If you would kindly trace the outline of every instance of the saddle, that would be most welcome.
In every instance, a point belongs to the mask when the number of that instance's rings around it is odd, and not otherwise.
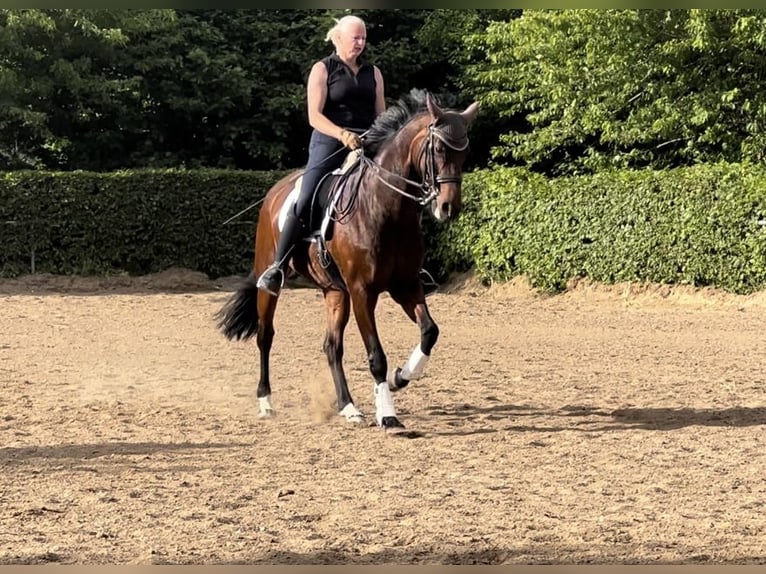
[[[316,244],[319,262],[332,279],[334,283],[340,286],[346,286],[326,247],[326,242],[332,238],[337,207],[346,191],[343,184],[356,169],[360,162],[362,150],[354,150],[349,153],[341,166],[325,175],[319,182],[312,195],[310,206],[310,211],[301,240]],[[282,231],[287,215],[295,203],[301,188],[303,178],[301,174],[296,180],[293,188],[286,198],[280,210],[278,218],[278,228]],[[350,192],[355,194],[357,189]]]
[[[309,221],[305,222],[307,232],[303,239],[310,242],[329,240],[332,236],[334,220],[333,216],[337,204],[343,192],[343,183],[359,164],[362,150],[350,151],[342,166],[326,174],[319,182],[312,195]],[[287,215],[295,203],[299,194],[303,179],[302,174],[296,180],[293,188],[286,198],[280,210],[278,218],[278,228],[282,231]]]

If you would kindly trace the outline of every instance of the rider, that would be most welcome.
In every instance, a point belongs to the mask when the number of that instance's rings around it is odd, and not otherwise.
[[[313,129],[309,145],[309,155],[298,196],[292,211],[288,213],[278,243],[274,263],[258,278],[257,287],[277,296],[284,282],[284,271],[292,249],[301,236],[302,226],[308,221],[311,199],[315,188],[326,174],[342,165],[346,154],[340,153],[344,146],[352,151],[362,146],[360,135],[372,125],[376,117],[385,110],[384,80],[378,67],[362,60],[360,56],[366,45],[366,25],[359,17],[348,15],[338,20],[325,37],[335,45],[334,53],[313,64],[307,83],[308,120]]]

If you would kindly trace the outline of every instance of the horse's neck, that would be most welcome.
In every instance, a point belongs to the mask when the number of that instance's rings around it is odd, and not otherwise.
[[[422,128],[421,124],[423,120],[417,120],[411,122],[403,127],[394,137],[392,143],[379,153],[376,159],[383,167],[396,174],[411,179],[415,178],[412,149],[413,143],[418,133]]]
[[[391,175],[388,171],[397,175],[407,177],[408,173],[406,169],[395,163],[389,162],[380,165],[388,172],[374,169],[368,169],[365,175],[365,180],[360,193],[360,199],[365,227],[381,229],[389,225],[408,221],[415,225],[414,219],[417,217],[418,205],[416,201],[388,186],[392,186],[405,193],[410,194],[416,193],[399,178]]]
[[[412,141],[420,128],[414,124],[405,127],[396,135],[391,143],[377,153],[373,160],[382,170],[371,170],[367,175],[367,185],[369,192],[364,194],[371,208],[375,206],[374,212],[393,218],[400,218],[414,215],[419,212],[419,205],[413,197],[418,197],[420,190],[415,186],[408,184],[403,178],[413,181],[419,181],[420,177],[415,173],[411,150]],[[402,194],[388,186],[390,185],[398,189]],[[381,182],[379,177],[389,184]]]

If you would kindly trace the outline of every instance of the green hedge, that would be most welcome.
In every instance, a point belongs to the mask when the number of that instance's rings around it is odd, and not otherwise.
[[[267,190],[285,172],[252,172],[217,170],[146,170],[109,173],[69,172],[7,172],[0,176],[0,272],[5,277],[31,272],[33,255],[35,271],[62,274],[104,275],[113,273],[146,274],[177,266],[205,272],[212,277],[246,272],[252,262],[253,235],[259,207],[252,209],[226,226],[224,221],[262,198]]]
[[[718,163],[664,171],[630,171],[550,180],[520,168],[497,168],[465,174],[463,216],[445,227],[426,220],[427,268],[443,281],[449,273],[474,268],[482,280],[502,282],[523,274],[541,291],[562,291],[570,279],[584,276],[603,283],[630,281],[714,286],[742,294],[766,288],[766,168]],[[106,174],[79,172],[9,172],[0,176],[0,275],[11,276],[30,272],[33,252],[36,271],[60,274],[108,275],[113,273],[146,274],[177,266],[204,272],[213,277],[246,273],[252,262],[253,235],[259,207],[250,210],[227,225],[223,222],[254,203],[286,172],[253,172],[214,170],[147,170]]]
[[[760,167],[734,164],[716,164],[661,171],[629,171],[549,180],[520,168],[500,168],[468,174],[464,184],[465,212],[454,224],[429,236],[432,264],[438,264],[442,271],[475,267],[483,281],[506,281],[516,275],[525,275],[538,290],[553,292],[563,290],[570,278],[585,277],[604,283],[631,281],[715,286],[737,293],[748,293],[766,288],[766,170]]]

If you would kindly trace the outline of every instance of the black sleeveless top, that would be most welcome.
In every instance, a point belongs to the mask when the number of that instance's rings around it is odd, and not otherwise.
[[[355,78],[351,69],[334,53],[322,60],[327,70],[327,95],[324,107],[323,114],[335,124],[347,128],[355,128],[361,131],[367,130],[374,123],[375,115],[376,85],[373,65],[368,63],[362,63]]]

